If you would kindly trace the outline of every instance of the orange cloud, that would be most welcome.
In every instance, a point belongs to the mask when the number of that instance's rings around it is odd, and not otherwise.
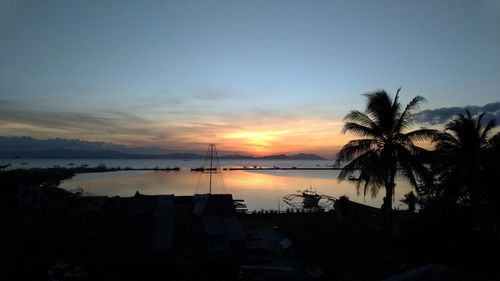
[[[203,118],[196,116],[162,119],[161,117],[154,120],[117,112],[74,113],[58,112],[46,112],[6,109],[0,112],[3,121],[0,125],[0,129],[5,136],[30,136],[38,138],[63,138],[110,142],[134,146],[154,146],[174,150],[205,150],[209,143],[216,143],[221,151],[232,153],[243,153],[255,155],[263,155],[288,153],[316,153],[332,158],[336,149],[348,141],[348,137],[340,134],[344,122],[324,117],[310,117],[296,116],[291,114],[265,113],[259,115],[251,114],[236,115],[230,118],[226,116],[208,116]]]

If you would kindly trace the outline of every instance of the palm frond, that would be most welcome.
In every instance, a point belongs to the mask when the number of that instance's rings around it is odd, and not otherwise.
[[[488,140],[488,147],[491,149],[500,149],[500,132],[498,132]]]
[[[423,181],[427,184],[432,184],[432,175],[429,169],[426,168],[418,159],[419,154],[426,150],[416,146],[411,146],[410,149],[400,146],[397,147],[398,157],[398,163],[400,164],[400,168],[403,175],[408,178],[413,187],[417,187],[418,185],[417,180]]]
[[[425,141],[434,139],[437,134],[439,134],[438,130],[431,129],[427,129],[423,128],[425,129],[420,129],[409,132],[403,135],[409,139],[414,142],[419,141]]]
[[[378,130],[378,126],[377,125],[367,114],[362,112],[358,110],[352,110],[344,117],[344,121],[347,121],[359,124],[360,125],[368,127],[376,131]]]
[[[480,138],[480,142],[486,144],[487,142],[488,136],[491,131],[496,125],[496,123],[494,119],[491,119],[484,128],[482,133],[481,134]]]
[[[399,87],[393,100],[392,107],[394,112],[398,112],[400,109],[399,96],[400,90],[401,92],[401,87]]]
[[[437,132],[433,137],[432,142],[436,143],[437,145],[437,147],[444,145],[449,145],[455,147],[459,147],[461,146],[460,141],[451,134],[447,132]]]
[[[380,141],[376,139],[360,139],[356,140],[352,140],[342,147],[342,149],[338,152],[337,157],[337,164],[343,161],[347,161],[352,159],[356,156],[364,153],[374,148],[378,145],[380,145]]]
[[[395,129],[398,132],[404,129],[408,129],[412,124],[412,119],[414,116],[415,111],[418,110],[419,107],[422,102],[426,101],[426,99],[420,96],[415,96],[407,105],[405,109],[401,114],[397,122]]]
[[[383,130],[387,131],[389,127],[392,128],[392,126],[389,126],[393,115],[393,101],[389,95],[384,90],[381,90],[366,94],[365,95],[368,100],[365,112],[372,117],[373,121]]]
[[[372,150],[370,150],[360,155],[354,159],[344,166],[339,174],[338,179],[340,181],[344,180],[355,172],[364,167],[372,165],[370,163],[377,159],[378,157],[376,152]]]
[[[371,128],[357,123],[351,122],[346,122],[342,130],[342,133],[352,133],[363,137],[378,138],[383,137],[377,131]]]
[[[487,112],[483,112],[478,116],[476,124],[476,130],[480,130],[482,126],[482,124],[481,123],[483,118],[486,113]]]
[[[355,174],[357,171],[359,174],[358,179],[356,182],[356,186],[359,190],[363,184],[364,187],[364,192],[365,196],[368,190],[372,190],[372,195],[376,194],[377,190],[383,185],[384,181],[385,173],[384,169],[381,169],[380,160],[378,153],[374,150],[370,150],[361,155],[354,159],[344,167],[339,174],[338,178],[339,182],[345,180],[349,176]]]

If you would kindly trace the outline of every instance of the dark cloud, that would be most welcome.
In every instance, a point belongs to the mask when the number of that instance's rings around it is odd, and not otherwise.
[[[146,146],[159,145],[173,149],[198,148],[205,148],[206,144],[211,142],[217,135],[227,129],[225,122],[213,122],[201,120],[177,120],[173,119],[165,120],[154,120],[143,118],[132,113],[118,110],[92,111],[87,113],[81,112],[47,111],[23,108],[11,107],[0,101],[0,122],[1,136],[30,136],[44,139],[58,137],[72,139],[78,138],[82,139],[103,140],[110,142]]]
[[[25,126],[40,128],[70,132],[81,135],[101,134],[104,135],[114,134],[135,135],[146,135],[151,134],[153,130],[150,128],[156,125],[152,122],[129,113],[116,111],[106,111],[89,113],[75,112],[53,112],[30,110],[14,109],[4,106],[0,103],[0,119],[4,123],[10,123],[21,124]]]
[[[444,124],[459,114],[464,114],[468,109],[472,115],[478,115],[482,113],[486,113],[483,119],[486,123],[490,120],[496,120],[497,124],[500,124],[500,102],[494,102],[481,106],[476,106],[454,107],[445,107],[436,109],[426,110],[422,111],[417,114],[415,118],[418,123],[434,125],[440,124]]]

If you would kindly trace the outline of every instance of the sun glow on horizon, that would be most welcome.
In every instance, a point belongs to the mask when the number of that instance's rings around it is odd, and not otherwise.
[[[277,142],[281,142],[284,136],[290,132],[286,130],[277,131],[265,130],[261,131],[244,131],[228,133],[223,136],[224,139],[227,139],[241,141],[244,146],[248,149],[256,153],[269,153]]]

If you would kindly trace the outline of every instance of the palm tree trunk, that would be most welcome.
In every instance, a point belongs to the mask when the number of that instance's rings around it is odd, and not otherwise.
[[[395,185],[395,177],[397,169],[396,165],[394,165],[389,172],[389,176],[387,181],[385,185],[386,191],[387,208],[389,212],[392,212],[393,206],[392,207],[394,193]]]
[[[392,205],[393,200],[395,185],[394,181],[396,172],[396,167],[394,167],[390,170],[388,178],[385,184],[386,194],[383,205],[382,212],[383,228],[386,233],[392,234],[393,230],[392,213],[393,207],[393,203]]]
[[[392,180],[392,182],[387,183],[385,187],[386,191],[386,197],[385,195],[386,201],[386,207],[388,212],[391,212],[393,208],[392,204],[393,198],[394,188],[395,184]]]

